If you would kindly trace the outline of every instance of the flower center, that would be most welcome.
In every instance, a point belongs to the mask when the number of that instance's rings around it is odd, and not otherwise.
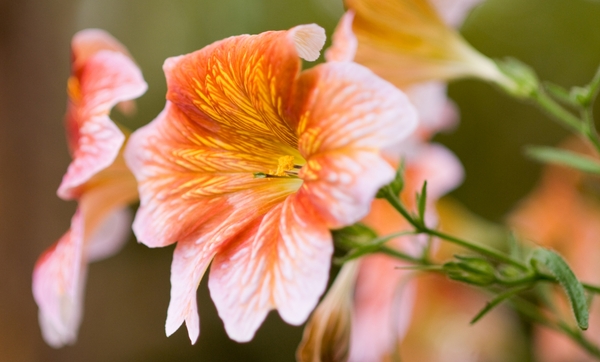
[[[276,170],[269,170],[268,173],[258,172],[254,173],[254,178],[272,178],[289,177],[296,178],[298,177],[298,173],[302,166],[294,163],[294,159],[295,160],[294,156],[286,155],[278,158],[278,165]]]

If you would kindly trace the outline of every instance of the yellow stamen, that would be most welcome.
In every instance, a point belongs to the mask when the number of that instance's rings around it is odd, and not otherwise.
[[[294,163],[294,157],[292,156],[286,155],[288,156],[283,156],[279,157],[277,170],[273,173],[271,173],[275,176],[285,176],[288,174],[285,172],[294,169],[295,164]]]

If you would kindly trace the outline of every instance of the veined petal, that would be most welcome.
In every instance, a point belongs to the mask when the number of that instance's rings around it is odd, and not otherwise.
[[[314,61],[320,56],[320,51],[324,45],[326,40],[325,30],[321,27],[315,24],[309,24],[297,26],[289,30],[289,34],[292,38],[297,52],[300,57],[308,61]]]
[[[325,54],[326,61],[331,61],[350,62],[354,60],[358,46],[358,42],[352,30],[352,23],[354,19],[354,13],[352,10],[348,10],[341,18],[334,32],[332,40],[332,45],[327,50]]]
[[[39,308],[39,319],[44,339],[51,346],[57,348],[69,344],[73,344],[76,340],[82,316],[83,291],[86,275],[87,266],[84,260],[83,220],[81,214],[78,210],[72,219],[70,230],[62,236],[60,240],[45,252],[37,261],[33,274],[33,292],[34,298]]]
[[[342,152],[331,152],[311,158],[302,170],[301,175],[305,180],[298,192],[308,199],[322,219],[326,221],[328,228],[339,228],[354,223],[366,216],[370,208],[370,204],[379,188],[393,179],[395,171],[383,158],[372,152],[361,150]]]
[[[200,332],[199,315],[198,316],[196,295],[198,286],[203,275],[214,256],[217,249],[214,244],[206,243],[198,244],[193,240],[178,242],[174,254],[171,269],[171,298],[167,313],[166,330],[167,337],[173,334],[181,325],[185,321],[188,330],[188,334],[192,344],[196,342]]]
[[[215,231],[215,242],[224,240],[255,218],[265,214],[272,206],[282,201],[285,196],[298,189],[301,180],[289,178],[256,178],[252,173],[277,168],[277,154],[285,155],[289,147],[265,142],[262,147],[253,147],[251,142],[229,143],[199,126],[171,103],[167,102],[165,109],[154,121],[138,130],[132,135],[125,152],[127,162],[139,183],[141,204],[134,222],[133,229],[139,241],[151,247],[168,245],[179,240],[190,238],[192,234],[203,235]]]
[[[274,208],[216,256],[211,269],[209,284],[212,297],[230,338],[240,342],[250,340],[270,309],[277,309],[283,320],[291,324],[298,325],[304,322],[317,302],[326,285],[333,247],[330,233],[312,211],[309,204],[299,195],[290,195],[284,203]]]
[[[299,117],[298,133],[300,138],[298,148],[303,157],[307,160],[311,155],[349,148],[359,148],[372,150],[376,152],[385,147],[400,142],[413,132],[417,125],[416,111],[405,95],[391,84],[376,76],[365,67],[349,62],[330,62],[315,67],[301,74],[299,87],[305,91],[301,102],[304,106]]]
[[[107,167],[115,160],[126,137],[110,119],[108,115],[112,107],[119,102],[137,98],[146,91],[147,86],[137,66],[125,55],[113,51],[103,50],[89,57],[81,69],[79,77],[71,76],[69,83],[70,100],[67,115],[66,125],[68,138],[73,159],[58,190],[58,194],[61,198],[70,199],[78,197],[79,193],[77,188],[90,179],[94,174]]]
[[[299,133],[299,150],[307,162],[298,175],[305,181],[300,191],[306,195],[330,228],[336,228],[356,222],[367,214],[371,201],[378,189],[393,178],[394,170],[380,155],[380,149],[400,142],[416,128],[416,112],[401,91],[377,77],[365,68],[355,64],[334,62],[318,66],[302,74],[300,83],[305,91],[305,107],[300,114]]]
[[[245,35],[233,37],[220,41],[188,55],[167,59],[164,66],[168,87],[167,99],[176,105],[201,127],[211,131],[218,131],[220,135],[233,139],[241,135],[251,135],[255,137],[271,139],[283,145],[296,148],[297,138],[290,113],[294,98],[294,89],[300,66],[299,51],[310,58],[322,47],[324,33],[315,25],[307,25],[294,28],[289,31],[277,31],[267,32],[257,35]]]

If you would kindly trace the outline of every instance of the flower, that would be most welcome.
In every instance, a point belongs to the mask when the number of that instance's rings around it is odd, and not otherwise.
[[[553,165],[546,168],[538,187],[509,215],[509,222],[521,236],[544,246],[557,250],[567,261],[579,279],[594,284],[598,284],[600,254],[598,247],[600,236],[600,209],[598,189],[598,178],[566,167]],[[552,330],[536,327],[535,336],[536,353],[541,361],[563,361],[567,360],[592,361],[593,359],[575,343],[565,336]],[[600,302],[595,297],[590,306],[590,328],[582,333],[588,338],[596,343],[600,342],[599,334],[600,330]],[[597,154],[590,146],[575,139],[569,139],[561,147],[591,157],[598,158]],[[571,311],[562,293],[557,290],[554,299],[559,301],[557,308],[567,319],[571,315]]]
[[[298,325],[304,321],[317,302],[326,285],[333,246],[329,228],[337,228],[356,222],[366,215],[375,192],[394,177],[394,171],[380,155],[381,148],[399,142],[415,129],[416,113],[402,93],[361,66],[349,63],[326,63],[300,73],[301,59],[316,60],[325,40],[324,29],[312,24],[281,31],[232,37],[215,43],[191,54],[167,59],[164,66],[168,87],[166,108],[156,119],[133,134],[126,151],[126,159],[138,180],[141,204],[132,227],[139,241],[153,248],[176,243],[171,272],[171,299],[167,314],[166,331],[169,336],[185,321],[191,341],[195,342],[199,334],[196,289],[211,260],[209,289],[229,337],[238,341],[249,341],[270,310],[277,309],[285,322]]]
[[[69,99],[66,120],[67,137],[73,159],[58,190],[58,195],[65,200],[75,199],[80,204],[71,221],[71,228],[38,259],[33,274],[33,295],[39,307],[39,318],[43,336],[47,343],[54,347],[58,347],[75,342],[82,315],[84,287],[88,262],[99,260],[114,254],[126,240],[131,217],[126,206],[138,199],[136,180],[126,167],[121,150],[127,136],[109,119],[110,108],[121,102],[127,102],[142,95],[147,88],[140,71],[119,42],[103,30],[89,29],[78,32],[72,40],[72,73],[68,83]],[[124,103],[125,109],[131,109],[132,103]]]
[[[348,57],[355,52],[355,61],[366,66],[383,78],[402,88],[418,83],[437,80],[448,80],[465,77],[476,77],[495,82],[508,88],[514,87],[512,83],[491,60],[482,55],[474,49],[448,24],[456,25],[463,19],[466,12],[476,1],[470,0],[439,0],[432,4],[425,0],[345,0],[348,11],[341,20],[330,53],[336,57]]]

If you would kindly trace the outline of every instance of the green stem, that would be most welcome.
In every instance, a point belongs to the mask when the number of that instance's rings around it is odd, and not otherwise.
[[[562,106],[549,96],[547,94],[544,90],[540,88],[531,95],[531,99],[555,120],[560,124],[569,130],[578,134],[586,134],[585,129],[581,121],[571,113],[563,108]]]
[[[517,298],[511,298],[509,301],[518,312],[537,323],[563,333],[583,348],[590,354],[600,360],[600,349],[593,343],[586,338],[579,330],[575,330],[563,322],[554,322],[552,321],[540,312],[537,306],[523,299]]]
[[[527,270],[527,266],[519,261],[515,260],[500,252],[482,245],[476,244],[441,232],[436,230],[430,229],[416,220],[404,207],[398,197],[389,187],[386,187],[384,195],[387,200],[415,229],[418,233],[424,233],[444,239],[455,244],[505,263],[513,265],[523,269]]]

